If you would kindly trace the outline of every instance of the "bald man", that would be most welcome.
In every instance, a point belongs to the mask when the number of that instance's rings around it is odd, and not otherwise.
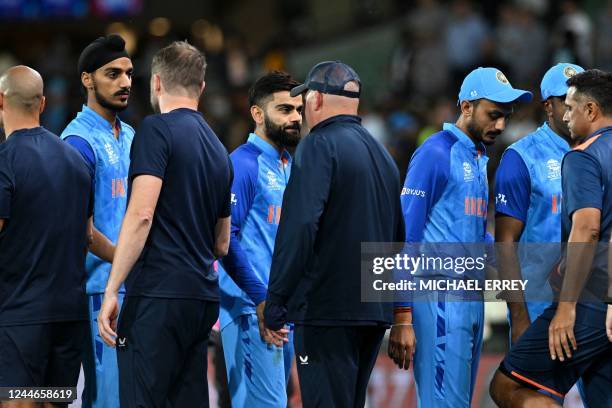
[[[352,68],[338,61],[326,61],[312,68],[305,83],[292,89],[290,96],[302,95],[304,102],[304,115],[311,132],[298,145],[290,177],[283,200],[283,207],[273,256],[266,302],[262,316],[269,338],[286,341],[286,321],[295,322],[294,342],[302,399],[305,407],[364,407],[368,381],[385,332],[393,320],[391,303],[361,303],[361,242],[396,242],[404,240],[404,227],[400,201],[401,188],[398,169],[386,149],[367,132],[357,114],[361,84],[359,77]]]
[[[43,81],[39,73],[26,66],[17,66],[9,69],[0,78],[0,117],[7,139],[0,148],[0,387],[75,387],[78,379],[83,346],[87,344],[87,301],[84,290],[84,263],[90,228],[88,220],[91,214],[91,178],[83,160],[78,152],[40,125],[39,117],[44,108]],[[32,402],[2,402],[1,407],[24,407],[35,406]]]

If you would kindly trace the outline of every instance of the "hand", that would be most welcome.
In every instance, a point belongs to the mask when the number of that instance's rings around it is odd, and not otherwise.
[[[118,294],[114,292],[105,292],[101,308],[100,309],[97,320],[99,333],[105,343],[111,347],[115,347],[115,339],[117,336],[116,332],[117,324],[117,320],[119,312],[118,299]]]
[[[410,312],[400,313],[395,315],[395,322],[391,329],[388,347],[388,355],[400,369],[409,369],[416,347],[416,339],[412,324],[412,313]]]
[[[575,313],[575,304],[571,302],[559,302],[555,315],[550,324],[549,329],[549,349],[552,361],[558,359],[564,362],[564,352],[568,359],[572,357],[570,342],[574,352],[577,348],[577,344],[574,335]]]
[[[606,324],[606,333],[608,338],[611,343],[612,341],[612,305],[608,305],[607,307]]]
[[[281,347],[289,341],[288,336],[289,330],[285,328],[276,331],[266,328],[264,324],[264,315],[265,301],[263,301],[256,307],[256,315],[257,315],[259,331],[261,339],[268,344],[272,344]]]

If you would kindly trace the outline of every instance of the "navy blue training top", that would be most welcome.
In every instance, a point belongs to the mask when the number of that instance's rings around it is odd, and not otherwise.
[[[87,247],[87,222],[92,210],[91,178],[80,154],[52,133],[41,127],[14,131],[4,143],[0,145],[0,217],[6,221],[0,235],[0,326],[45,323],[49,322],[85,320],[88,314],[85,290],[85,258]]]
[[[567,242],[572,228],[572,216],[575,211],[585,208],[595,208],[601,210],[600,231],[600,242],[606,243],[610,241],[612,229],[612,173],[610,169],[610,163],[612,159],[612,127],[606,127],[595,132],[581,144],[566,154],[563,160],[562,167],[563,202],[562,211],[562,242]],[[588,280],[585,287],[587,297],[602,300],[608,295],[612,295],[612,288],[608,283],[608,253],[606,245],[600,245],[596,253]],[[606,307],[601,302],[600,307]]]
[[[127,296],[137,296],[197,299],[219,301],[218,275],[213,267],[214,257],[215,226],[219,218],[230,217],[232,172],[228,153],[200,113],[191,109],[181,108],[164,114],[152,115],[145,118],[135,136],[131,151],[131,161],[129,174],[130,192],[133,179],[139,175],[151,175],[161,178],[163,182],[149,235],[142,252],[126,281]]]
[[[288,185],[283,198],[281,219],[275,244],[270,274],[266,307],[264,311],[267,326],[275,330],[288,320],[298,323],[317,325],[338,325],[387,324],[392,323],[392,303],[361,302],[361,242],[402,242],[405,236],[400,200],[400,185],[399,172],[392,158],[381,144],[375,140],[361,124],[361,118],[351,115],[338,115],[325,120],[314,126],[297,148]]]

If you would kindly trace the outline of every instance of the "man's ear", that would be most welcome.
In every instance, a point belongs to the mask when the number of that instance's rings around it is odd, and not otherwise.
[[[600,110],[598,105],[595,102],[591,101],[587,101],[584,106],[585,111],[590,122],[594,122],[598,118],[600,114]]]
[[[320,92],[316,91],[315,92],[315,111],[319,111],[322,110],[324,103],[324,94]]]
[[[83,86],[87,89],[93,89],[93,82],[92,77],[93,73],[90,73],[85,72],[81,73],[81,82]]]
[[[161,87],[161,83],[160,78],[158,74],[152,74],[151,81],[151,85],[153,93],[154,91],[157,95],[160,91]]]
[[[46,100],[45,96],[42,96],[40,102],[39,110],[39,114],[42,114],[46,106]]]
[[[473,105],[470,101],[464,100],[465,101],[461,101],[460,106],[462,115],[466,117],[471,117],[473,114]]]
[[[200,89],[200,95],[204,92],[205,86],[206,85],[205,81],[202,81],[202,83]]]
[[[252,105],[254,106],[251,106],[250,111],[252,118],[256,125],[260,125],[264,123],[264,113],[262,108],[256,105]]]

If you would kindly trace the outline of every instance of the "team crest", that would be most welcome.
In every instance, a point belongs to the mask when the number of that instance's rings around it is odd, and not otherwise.
[[[571,66],[568,66],[564,68],[563,73],[566,78],[569,78],[577,74],[577,72],[575,68]]]
[[[505,85],[509,84],[509,82],[506,77],[501,71],[497,71],[496,75],[496,79],[500,82]]]

